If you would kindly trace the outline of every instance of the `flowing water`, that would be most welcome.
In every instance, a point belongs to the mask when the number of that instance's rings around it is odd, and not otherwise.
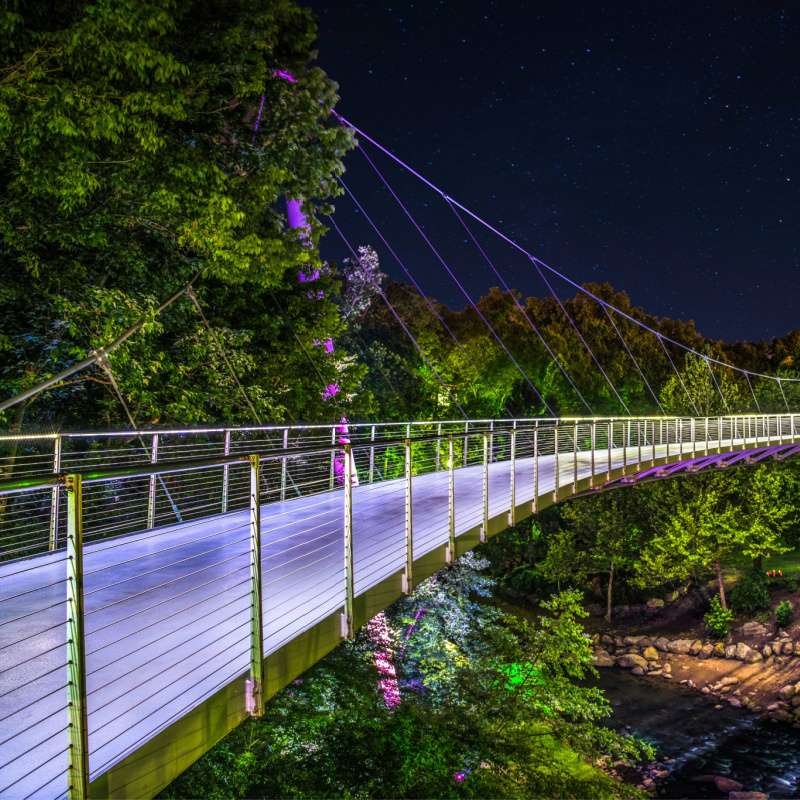
[[[674,759],[669,765],[672,774],[660,783],[657,796],[667,798],[727,798],[728,792],[719,791],[710,776],[718,775],[731,778],[742,784],[744,790],[765,792],[772,798],[800,798],[800,731],[784,725],[762,721],[745,711],[718,702],[692,690],[660,680],[641,678],[616,669],[600,670],[600,683],[613,707],[614,716],[610,723],[614,728],[643,737],[657,746],[659,760]]]

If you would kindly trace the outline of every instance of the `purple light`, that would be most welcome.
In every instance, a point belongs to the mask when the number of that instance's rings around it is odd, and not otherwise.
[[[455,782],[459,783],[463,783],[466,779],[467,775],[464,771],[458,771],[453,774],[453,778]]]
[[[292,84],[298,83],[297,79],[290,71],[283,69],[277,69],[273,71],[273,76]]]
[[[317,281],[319,279],[321,274],[319,269],[315,269],[312,271],[307,273],[302,270],[298,271],[297,277],[298,283],[308,283]]]
[[[326,352],[326,353],[330,354],[334,353],[335,348],[333,339],[329,337],[323,341],[323,346]]]
[[[328,383],[323,392],[322,398],[325,400],[331,399],[339,394],[341,390],[340,386],[336,383]]]
[[[367,634],[370,640],[376,647],[374,654],[374,662],[379,675],[378,686],[383,696],[384,702],[387,708],[392,709],[400,705],[401,698],[392,649],[392,643],[385,614],[381,611],[367,623]]]

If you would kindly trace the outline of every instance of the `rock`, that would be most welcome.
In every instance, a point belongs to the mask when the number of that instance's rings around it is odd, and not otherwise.
[[[704,694],[709,694],[711,691],[710,687],[706,685],[702,687],[701,692]]]
[[[698,656],[703,659],[711,657],[714,652],[714,645],[710,643],[705,643],[699,652]]]
[[[678,640],[673,640],[668,643],[668,648],[669,652],[677,654],[689,654],[691,648],[693,643],[692,640],[686,639],[676,639]]]
[[[662,652],[669,652],[669,640],[665,637],[659,637],[653,642],[653,646],[658,650]]]
[[[665,597],[666,602],[670,603],[675,602],[679,597],[681,593],[677,590],[673,590],[672,592],[668,593]]]
[[[731,791],[728,796],[728,800],[769,800],[769,796],[767,794],[757,791]]]
[[[663,671],[665,675],[670,675],[672,671],[672,667],[669,663],[665,663],[662,667],[662,671]]]
[[[738,708],[742,706],[742,702],[738,699],[735,697],[729,697],[728,700],[729,704],[734,707]]]
[[[732,686],[736,685],[740,683],[740,679],[735,676],[724,676],[719,682],[719,686]]]
[[[691,645],[689,650],[689,654],[695,656],[699,654],[702,649],[703,645],[702,640],[695,640]]]
[[[724,776],[716,775],[714,778],[714,782],[718,790],[722,792],[727,792],[740,791],[744,788],[742,784],[730,778]]]
[[[725,646],[720,642],[716,642],[713,647],[713,652],[715,656],[721,658],[725,657]]]
[[[594,666],[604,668],[613,667],[615,663],[614,659],[605,649],[599,649],[594,652],[593,662]]]
[[[741,641],[735,645],[735,657],[736,659],[750,663],[761,660],[761,654]]]
[[[607,634],[603,634],[600,638],[601,644],[608,646],[614,646],[614,641],[613,637]]]
[[[800,695],[796,694],[792,698],[790,702],[793,707],[800,707]]]
[[[617,666],[627,669],[638,668],[642,669],[642,673],[647,665],[647,661],[639,655],[633,654],[625,654],[616,658],[616,662]]]
[[[781,704],[777,702],[773,702],[766,707],[767,712],[773,712],[778,710],[782,708]]]
[[[662,675],[663,671],[660,669],[654,669],[647,674],[651,677],[657,677]]]
[[[766,626],[757,621],[750,621],[741,626],[741,631],[744,636],[766,636],[769,632]]]
[[[791,641],[784,641],[782,651],[783,655],[794,655],[794,650],[795,644]]]
[[[765,659],[770,657],[771,655],[772,657],[772,651],[773,653],[771,646],[767,644],[762,649],[762,655]]]
[[[794,655],[799,656],[800,656],[800,641],[799,641],[795,643],[794,648]]]
[[[643,676],[645,673],[645,669],[641,668],[643,667],[636,666],[631,670],[631,674],[639,676]]]
[[[642,651],[642,655],[646,660],[651,661],[659,661],[660,657],[658,652],[654,646],[648,646]]]
[[[734,659],[736,656],[736,645],[729,645],[724,648],[724,657],[727,659]]]
[[[789,700],[794,697],[795,693],[795,685],[791,684],[784,686],[779,690],[778,695],[782,700]]]
[[[659,598],[651,598],[646,601],[646,608],[654,610],[659,609],[665,607],[665,601]]]
[[[778,721],[785,722],[789,722],[793,721],[793,716],[788,712],[782,709],[775,711],[771,712],[771,718]]]
[[[627,646],[637,646],[644,637],[642,636],[625,636],[623,639],[623,644]]]

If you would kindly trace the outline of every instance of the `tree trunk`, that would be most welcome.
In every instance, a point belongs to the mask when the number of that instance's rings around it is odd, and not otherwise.
[[[613,560],[609,566],[609,574],[607,586],[607,595],[606,614],[605,616],[606,622],[610,624],[612,619],[612,596],[613,590],[614,568]]]
[[[715,567],[717,575],[720,602],[723,609],[727,609],[727,605],[722,570],[720,559],[715,562]]]

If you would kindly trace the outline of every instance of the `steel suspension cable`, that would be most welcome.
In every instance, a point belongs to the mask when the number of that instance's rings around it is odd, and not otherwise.
[[[513,239],[463,204],[451,197],[451,202],[462,211],[515,249],[529,258],[533,262],[538,264],[599,304],[608,307],[639,327],[649,332],[655,336],[659,336],[680,349],[702,357],[703,354],[680,342],[664,335],[645,323],[603,299],[531,253]],[[342,125],[349,128],[362,139],[370,143],[399,166],[437,194],[445,195],[443,190],[382,144],[335,110],[331,110],[331,115]],[[714,363],[732,370],[771,380],[776,380],[775,376],[755,372],[712,358]],[[800,378],[784,379],[790,382],[800,382]]]
[[[149,317],[142,317],[110,343],[102,347],[90,351],[86,358],[68,367],[50,378],[7,400],[0,402],[0,412],[4,410],[37,395],[43,391],[54,386],[74,374],[98,362],[102,357],[116,349],[142,328],[147,321]],[[157,316],[187,292],[200,275],[198,271],[187,284],[164,301],[154,312],[154,316]]]
[[[622,343],[624,348],[636,367],[644,383],[662,414],[666,413],[644,372],[638,360],[633,353],[628,344],[621,331],[615,322],[611,313],[607,307],[602,306],[605,313],[616,333]]]
[[[101,368],[108,378],[113,391],[121,405],[127,417],[133,431],[138,431],[138,426],[120,389],[113,373],[107,353],[103,352],[97,363]],[[164,492],[173,513],[179,523],[183,521],[181,513],[168,488],[161,474],[157,474],[157,478]],[[144,451],[148,456],[148,458],[152,457],[152,452],[147,446],[141,434],[137,433],[136,435]]]
[[[388,181],[363,148],[358,148],[378,176],[381,181],[444,269],[456,285],[485,326],[539,400],[551,415],[555,416],[555,412],[544,398],[525,371],[514,357],[503,340],[479,308],[446,261],[441,255],[409,210],[391,186]]]
[[[457,338],[448,324],[435,308],[429,297],[424,292],[414,276],[397,254],[366,210],[340,176],[338,181],[360,212],[365,218],[397,263],[409,279],[419,295],[423,300],[430,311],[440,323],[457,346],[460,344]]]
[[[760,406],[753,388],[752,382],[751,381],[749,375],[746,374],[747,382],[756,407],[757,412],[760,414],[761,412]]]
[[[343,179],[337,178],[347,194],[364,217],[406,275],[411,281],[416,291],[431,313],[439,322],[457,347],[464,347],[443,316],[436,309],[432,301],[424,292],[412,273],[406,266],[372,218]],[[504,404],[504,410],[509,417],[513,416]]]
[[[216,332],[211,327],[204,313],[197,297],[193,289],[189,287],[186,293],[196,310],[213,341],[238,389],[254,418],[260,426],[262,423],[260,417],[238,377]]]
[[[788,413],[791,413],[789,405],[784,390],[782,386],[782,382],[779,377],[777,380],[778,385],[786,407]]]
[[[450,393],[446,384],[436,369],[426,356],[419,343],[394,307],[391,303],[383,290],[379,288],[378,291],[379,295],[397,322],[414,345],[425,364],[429,368],[449,397]],[[331,215],[326,215],[329,221],[340,237],[345,245],[352,254],[354,258],[358,258],[354,248]],[[456,400],[452,400],[465,420],[469,418],[462,406]]]
[[[501,273],[496,267],[493,261],[488,255],[447,195],[443,195],[443,198],[474,244],[516,305],[523,317],[534,332],[552,359],[590,414],[594,413],[591,407],[565,368],[525,309]]]
[[[607,374],[599,360],[586,340],[576,323],[568,312],[564,305],[538,264],[534,262],[534,266],[548,289],[551,295],[576,333],[579,339],[600,371],[606,382],[614,395],[627,415],[630,416],[631,412]]]
[[[685,394],[697,417],[701,416],[697,405],[689,392],[687,387],[668,350],[664,342],[664,338],[657,334],[657,338]]]
[[[721,399],[726,412],[726,413],[730,414],[730,408],[727,400],[721,390],[721,388],[714,373],[710,363],[707,358],[704,359],[710,373],[712,380]]]

